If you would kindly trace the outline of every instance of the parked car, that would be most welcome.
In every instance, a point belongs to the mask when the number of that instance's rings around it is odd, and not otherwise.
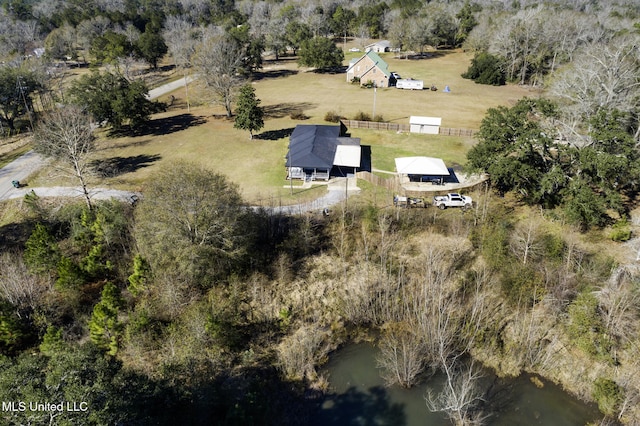
[[[434,196],[433,205],[441,209],[445,209],[448,207],[461,207],[465,209],[472,207],[472,197],[466,196],[456,193],[449,193],[442,196]]]
[[[360,52],[360,49],[356,47],[353,47],[348,50],[351,52]]]

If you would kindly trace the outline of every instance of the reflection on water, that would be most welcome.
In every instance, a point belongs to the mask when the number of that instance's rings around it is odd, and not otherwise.
[[[438,376],[421,385],[408,390],[397,387],[386,388],[376,367],[375,348],[366,344],[348,345],[336,353],[322,372],[328,376],[332,391],[324,400],[315,419],[315,425],[348,425],[431,426],[450,425],[449,421],[441,414],[428,412],[424,397],[429,387],[437,391],[442,387],[443,378]],[[580,426],[601,417],[596,407],[582,403],[549,382],[542,388],[537,388],[526,375],[505,382],[494,377],[486,377],[485,388],[489,391],[486,411],[492,414],[485,424],[493,426],[533,425],[556,426]]]

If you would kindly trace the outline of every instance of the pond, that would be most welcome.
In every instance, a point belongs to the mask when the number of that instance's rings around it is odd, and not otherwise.
[[[410,426],[450,425],[449,421],[442,414],[429,412],[424,397],[430,385],[436,391],[441,388],[443,377],[435,376],[425,383],[408,390],[397,387],[386,388],[375,363],[376,349],[368,344],[351,344],[336,352],[321,372],[329,378],[331,389],[322,402],[315,417],[315,425],[379,425]],[[602,418],[596,406],[581,402],[552,383],[545,382],[542,388],[537,388],[527,375],[505,380],[492,377],[488,371],[485,380],[494,384],[485,411],[491,413],[485,424],[493,426],[534,425],[557,426],[578,426]]]

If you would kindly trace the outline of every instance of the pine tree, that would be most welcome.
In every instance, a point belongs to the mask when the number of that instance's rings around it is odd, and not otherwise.
[[[44,225],[40,224],[36,224],[35,228],[25,244],[26,248],[24,255],[24,261],[31,271],[37,274],[45,274],[55,270],[60,257],[60,253],[57,242]]]
[[[114,284],[109,282],[104,286],[99,303],[95,305],[89,325],[90,337],[93,343],[98,347],[107,351],[108,354],[115,355],[118,349],[118,342],[121,334],[122,326],[118,320],[118,312],[123,302],[118,288]]]
[[[263,114],[264,114],[262,109],[259,105],[261,101],[255,97],[255,90],[252,86],[247,84],[241,87],[237,103],[234,127],[243,130],[249,130],[251,139],[253,139],[253,132],[261,129],[264,127]]]
[[[133,270],[133,274],[128,277],[129,284],[128,289],[133,296],[136,296],[146,288],[146,284],[149,278],[151,271],[150,266],[148,263],[141,255],[137,254],[134,258]]]

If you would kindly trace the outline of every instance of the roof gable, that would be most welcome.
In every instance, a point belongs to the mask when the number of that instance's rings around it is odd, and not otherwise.
[[[357,59],[350,61],[349,68],[348,66],[347,72],[363,59],[367,57],[372,61],[375,65],[386,77],[390,77],[391,74],[389,70],[388,64],[374,51],[370,50],[371,51],[366,52],[363,56]]]

